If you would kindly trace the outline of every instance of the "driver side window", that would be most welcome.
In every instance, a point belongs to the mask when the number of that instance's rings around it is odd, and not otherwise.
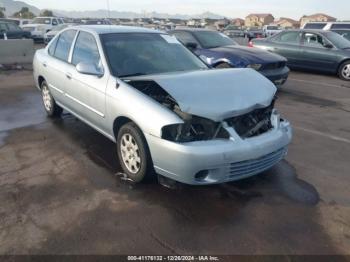
[[[325,46],[326,44],[326,40],[321,36],[317,34],[313,33],[304,33],[304,46],[311,47],[316,47],[321,48]]]
[[[100,67],[101,65],[100,66],[101,61],[98,48],[95,39],[95,37],[89,33],[81,31],[78,36],[76,42],[74,49],[72,60],[72,65],[76,65],[81,62],[83,62],[95,65],[96,67]]]
[[[189,43],[194,43],[198,44],[198,43],[194,37],[190,33],[186,32],[175,32],[174,35],[179,41],[185,45]]]

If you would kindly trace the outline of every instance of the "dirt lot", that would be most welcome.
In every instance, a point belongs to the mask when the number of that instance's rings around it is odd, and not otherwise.
[[[120,169],[115,157],[114,144],[69,114],[65,114],[62,119],[53,121],[46,118],[39,93],[34,87],[30,71],[0,73],[0,254],[217,254],[350,254],[350,114],[350,84],[331,76],[314,75],[294,72],[285,86],[279,93],[278,109],[294,125],[294,139],[287,158],[273,169],[253,178],[221,186],[197,187],[186,186],[171,190],[154,183],[134,186],[120,180],[115,175]]]

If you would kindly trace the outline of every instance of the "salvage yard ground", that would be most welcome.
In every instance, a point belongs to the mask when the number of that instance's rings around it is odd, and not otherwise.
[[[120,169],[116,160],[114,144],[69,114],[64,114],[63,118],[53,121],[46,118],[39,93],[34,87],[31,71],[11,71],[0,73],[0,254],[204,254],[350,254],[350,84],[329,76],[292,72],[287,83],[278,94],[277,108],[294,126],[294,138],[285,161],[261,175],[242,181],[219,186],[201,187],[182,186],[176,189],[168,189],[155,183],[133,186],[115,176]]]

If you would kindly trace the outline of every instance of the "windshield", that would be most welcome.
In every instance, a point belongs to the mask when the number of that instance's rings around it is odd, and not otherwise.
[[[210,31],[198,31],[193,33],[199,42],[202,47],[207,49],[219,47],[234,45],[238,44],[230,38],[224,34],[218,32]]]
[[[32,23],[35,24],[51,24],[51,20],[48,18],[35,18]]]
[[[182,44],[177,41],[175,37],[164,34],[150,33],[116,33],[100,35],[111,70],[114,76],[121,77],[164,73],[182,71],[190,71],[208,69],[208,67],[198,58],[185,48]]]
[[[326,36],[337,48],[342,49],[346,49],[350,48],[350,41],[346,39],[340,35],[334,32],[328,32],[327,31]]]

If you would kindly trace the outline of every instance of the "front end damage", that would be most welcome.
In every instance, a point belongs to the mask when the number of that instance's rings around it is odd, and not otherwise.
[[[274,107],[275,100],[274,93],[270,93],[271,97],[262,101],[253,101],[253,105],[241,103],[241,108],[232,104],[232,108],[236,106],[237,110],[233,110],[225,104],[222,108],[223,114],[218,114],[219,110],[217,106],[212,112],[209,108],[203,108],[203,115],[193,114],[199,111],[195,104],[197,99],[193,99],[193,105],[185,104],[186,95],[181,95],[170,87],[164,88],[165,82],[149,78],[143,79],[139,78],[125,81],[130,85],[159,103],[182,119],[183,123],[177,123],[165,126],[161,129],[161,138],[145,134],[150,149],[156,172],[167,177],[184,183],[196,185],[211,184],[233,181],[255,175],[270,168],[283,159],[287,151],[287,147],[291,140],[292,134],[290,124],[286,121],[281,119]],[[212,95],[215,102],[220,104],[220,100]],[[203,98],[199,105],[204,103]],[[201,92],[196,95],[201,96]],[[191,95],[189,91],[187,96]]]

